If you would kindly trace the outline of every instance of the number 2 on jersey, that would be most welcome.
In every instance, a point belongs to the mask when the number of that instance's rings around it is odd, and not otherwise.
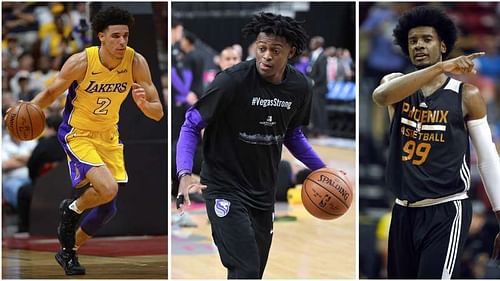
[[[427,143],[421,143],[417,145],[415,141],[411,140],[408,140],[403,147],[403,151],[408,155],[403,155],[402,158],[403,161],[407,161],[412,160],[412,164],[417,165],[421,165],[425,162],[427,158],[431,148],[431,144]]]
[[[99,108],[95,109],[93,113],[97,115],[106,115],[108,112],[107,107],[111,104],[111,100],[108,98],[103,97],[99,97],[97,100],[98,107]]]

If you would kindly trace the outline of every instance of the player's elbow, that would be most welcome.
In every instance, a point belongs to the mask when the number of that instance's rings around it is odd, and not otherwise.
[[[163,118],[164,114],[163,110],[160,110],[156,115],[152,117],[152,119],[158,122],[159,121]]]
[[[382,106],[386,106],[390,105],[390,102],[388,100],[387,95],[384,91],[380,89],[380,86],[376,88],[373,93],[372,96],[373,101],[378,105]]]

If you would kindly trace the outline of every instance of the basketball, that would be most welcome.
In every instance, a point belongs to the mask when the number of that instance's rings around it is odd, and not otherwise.
[[[352,203],[353,195],[353,187],[344,172],[335,170],[330,168],[322,168],[312,172],[304,181],[301,193],[302,202],[307,211],[314,216],[320,219],[329,220],[337,218],[346,213]]]
[[[44,130],[45,126],[45,116],[42,110],[36,105],[32,103],[28,102],[21,102],[16,106],[11,109],[7,114],[5,120],[6,126],[12,137],[16,138],[16,139],[25,141],[34,139],[41,135]]]

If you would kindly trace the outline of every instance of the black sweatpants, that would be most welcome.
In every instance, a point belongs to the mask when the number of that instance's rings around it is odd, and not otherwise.
[[[458,278],[460,261],[461,256],[467,236],[472,216],[472,207],[469,199],[453,201],[426,207],[406,207],[395,205],[392,214],[389,236],[388,263],[388,278],[403,279],[445,279]]]
[[[265,211],[252,208],[244,205],[240,202],[232,199],[219,198],[206,200],[207,213],[212,226],[212,235],[219,252],[220,257],[223,264],[228,270],[228,279],[261,279],[267,262],[269,251],[271,246],[273,230],[273,210],[269,210]]]

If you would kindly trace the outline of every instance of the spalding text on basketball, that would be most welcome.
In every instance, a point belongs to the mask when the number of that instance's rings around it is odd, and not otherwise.
[[[320,182],[326,183],[335,188],[344,199],[345,200],[347,201],[350,195],[338,182],[322,174],[319,179]]]

